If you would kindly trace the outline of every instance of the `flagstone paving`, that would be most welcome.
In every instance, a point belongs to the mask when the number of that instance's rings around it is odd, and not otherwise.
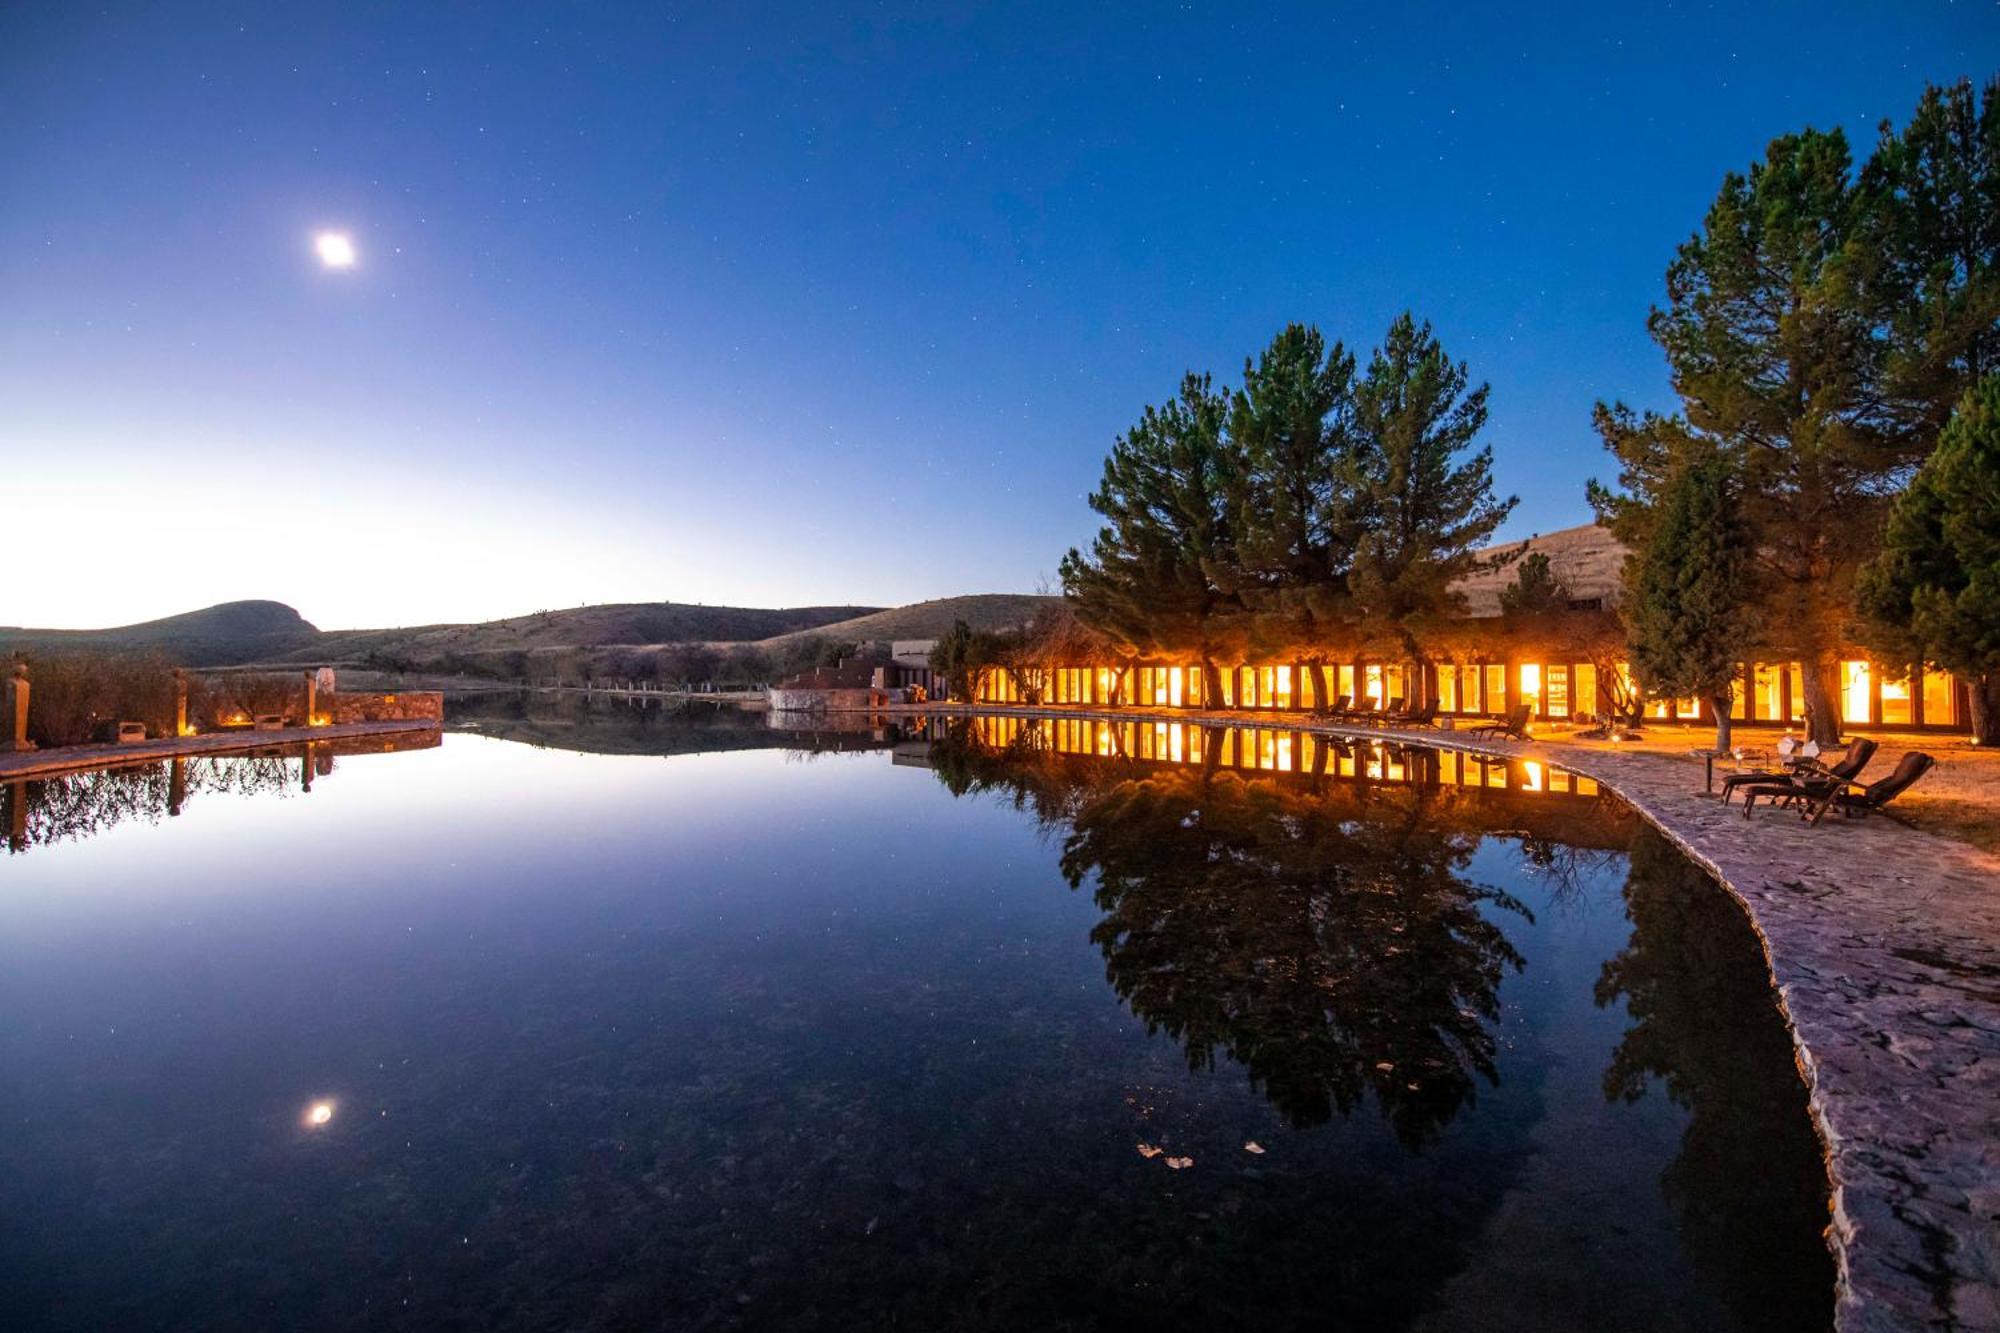
[[[2000,857],[1878,817],[1808,825],[1791,811],[1759,808],[1752,817],[1704,792],[1700,762],[1669,755],[1543,743],[1475,740],[1459,732],[1298,723],[1298,730],[1399,740],[1547,762],[1598,779],[1714,875],[1744,905],[1763,943],[1825,1150],[1834,1207],[1829,1238],[1839,1267],[1836,1324],[1846,1331],[1904,1329],[2000,1330]],[[1270,725],[1268,715],[1145,710],[983,708],[977,711],[1115,720],[1154,716],[1195,723]],[[906,711],[961,713],[973,710],[935,705]]]

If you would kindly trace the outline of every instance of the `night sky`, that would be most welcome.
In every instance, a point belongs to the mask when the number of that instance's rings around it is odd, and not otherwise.
[[[12,4],[0,17],[0,624],[117,624],[245,596],[282,599],[325,628],[483,618],[598,600],[887,604],[964,592],[1033,590],[1095,526],[1084,501],[1112,438],[1192,366],[1227,380],[1286,320],[1308,320],[1366,350],[1400,309],[1414,308],[1492,389],[1497,481],[1523,498],[1507,536],[1585,522],[1584,478],[1607,472],[1588,420],[1597,397],[1670,407],[1662,361],[1643,330],[1674,246],[1694,229],[1726,170],[1745,168],[1774,134],[1840,124],[1864,152],[1882,118],[1905,119],[1924,84],[2000,71],[2000,5],[1898,0],[1876,4],[1460,6],[909,6],[596,5],[525,7]],[[350,238],[356,264],[329,269],[314,248],[322,231]]]

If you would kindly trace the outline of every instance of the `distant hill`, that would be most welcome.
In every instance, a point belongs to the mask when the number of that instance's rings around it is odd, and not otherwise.
[[[0,648],[121,650],[156,649],[189,666],[356,664],[388,657],[409,665],[501,661],[500,654],[554,654],[580,649],[636,648],[697,641],[718,644],[752,643],[778,649],[812,635],[842,642],[937,637],[958,618],[984,630],[1020,625],[1056,598],[1009,594],[989,594],[942,599],[889,609],[853,605],[765,609],[661,602],[599,605],[541,612],[486,622],[321,632],[286,604],[264,601],[234,602],[139,625],[83,631],[0,628]]]
[[[600,605],[547,611],[487,622],[328,632],[281,660],[358,660],[374,652],[420,660],[520,651],[537,651],[702,641],[743,642],[800,632],[874,613],[878,607],[846,606],[764,609],[662,602]]]
[[[863,641],[936,638],[947,632],[956,620],[963,619],[974,629],[995,630],[1024,625],[1040,611],[1060,603],[1059,597],[1024,594],[979,594],[927,601],[870,613],[816,627],[810,634],[838,641]],[[802,636],[796,632],[766,638],[760,646],[773,649]]]
[[[230,665],[273,657],[317,642],[321,632],[290,606],[274,601],[235,601],[140,624],[97,630],[64,630],[0,627],[0,650],[60,651],[64,650],[123,651],[156,650],[189,665]]]

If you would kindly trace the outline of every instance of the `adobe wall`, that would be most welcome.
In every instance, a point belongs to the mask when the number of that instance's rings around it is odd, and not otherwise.
[[[443,694],[436,691],[412,691],[375,693],[342,691],[329,696],[323,696],[316,703],[333,725],[367,722],[400,721],[424,721],[441,722],[443,718]]]

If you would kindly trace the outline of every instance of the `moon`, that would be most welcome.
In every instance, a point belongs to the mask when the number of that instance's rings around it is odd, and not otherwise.
[[[330,269],[352,269],[358,258],[352,241],[346,234],[337,232],[321,232],[315,237],[314,246],[323,267]]]

